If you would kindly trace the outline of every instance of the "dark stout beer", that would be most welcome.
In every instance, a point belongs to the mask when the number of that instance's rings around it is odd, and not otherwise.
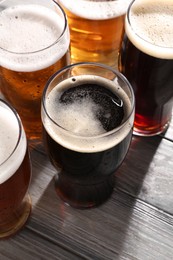
[[[154,135],[164,131],[169,124],[172,115],[173,95],[173,88],[172,84],[173,80],[173,40],[172,42],[173,29],[172,25],[173,21],[173,6],[171,1],[158,1],[151,4],[151,1],[144,0],[140,1],[134,1],[131,6],[126,17],[124,41],[123,42],[120,54],[120,70],[127,78],[130,82],[134,90],[136,99],[136,110],[134,128],[134,133],[141,135]]]
[[[122,162],[128,150],[130,143],[132,134],[133,116],[131,104],[128,95],[124,92],[116,81],[112,82],[99,76],[75,76],[65,80],[52,89],[49,94],[46,94],[42,112],[42,116],[44,128],[44,139],[49,156],[51,161],[56,168],[62,170],[55,180],[56,190],[59,196],[66,202],[75,207],[90,207],[101,204],[109,197],[113,190],[114,186],[114,174],[116,170]],[[50,83],[50,87],[55,83]]]

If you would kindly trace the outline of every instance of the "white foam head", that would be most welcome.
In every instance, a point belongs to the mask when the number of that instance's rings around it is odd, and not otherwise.
[[[83,152],[95,152],[104,150],[110,148],[120,142],[129,132],[132,128],[133,122],[133,118],[134,114],[132,112],[131,116],[127,122],[121,126],[119,130],[113,130],[109,132],[106,132],[100,122],[96,117],[98,106],[94,103],[92,99],[88,97],[84,98],[82,102],[77,101],[71,104],[64,105],[58,101],[64,91],[69,87],[88,83],[92,84],[98,82],[103,86],[107,87],[117,95],[123,101],[125,112],[126,113],[125,117],[130,114],[132,110],[132,106],[128,96],[120,86],[117,81],[112,82],[111,80],[105,79],[99,76],[84,75],[86,76],[75,76],[75,82],[73,77],[65,80],[57,85],[48,95],[45,102],[46,110],[51,119],[47,116],[43,107],[42,112],[42,119],[46,130],[53,139],[58,143],[72,150]],[[59,126],[53,123],[54,120]]]
[[[0,100],[0,184],[1,184],[10,178],[16,171],[19,167],[24,158],[26,151],[26,137],[22,126],[21,131],[20,133],[20,131],[19,122],[16,116],[13,112],[13,111],[9,109],[7,105]]]
[[[173,59],[173,4],[172,0],[164,0],[166,1],[160,0],[156,1],[144,0],[136,0],[132,5],[128,16],[126,17],[125,28],[127,35],[131,42],[139,49],[145,53],[158,58]]]
[[[29,5],[20,5],[6,8],[0,12],[0,51],[0,65],[9,69],[16,71],[25,71],[25,72],[43,69],[53,64],[61,58],[66,53],[69,46],[69,33],[64,14],[59,14],[58,12],[41,5],[27,4]]]
[[[75,0],[75,4],[73,0],[59,0],[58,2],[62,3],[63,6],[71,12],[76,15],[87,19],[100,20],[111,19],[125,14],[128,6],[131,0],[116,0],[112,1],[98,0],[90,1],[92,0]]]

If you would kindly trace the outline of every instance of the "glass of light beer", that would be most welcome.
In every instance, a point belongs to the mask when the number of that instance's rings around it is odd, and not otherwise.
[[[71,63],[90,61],[88,62],[96,62],[103,63],[117,69],[117,61],[119,46],[122,38],[122,34],[124,26],[124,17],[128,6],[131,0],[113,0],[109,1],[105,0],[74,0],[76,1],[68,0],[57,0],[57,2],[61,4],[67,14],[70,31],[71,45]]]
[[[115,172],[124,160],[130,144],[132,134],[134,115],[134,99],[133,92],[130,85],[123,75],[109,67],[103,64],[89,63],[80,63],[68,66],[54,74],[49,80],[43,93],[42,104],[42,111],[43,133],[45,146],[51,161],[58,171],[55,177],[55,189],[60,198],[68,204],[77,208],[85,208],[97,206],[101,204],[109,198],[113,192],[115,180]]]
[[[55,1],[41,0],[24,0],[26,1],[17,0],[13,1],[5,0],[0,3],[0,74],[0,88],[4,96],[18,112],[22,120],[28,139],[33,140],[41,138],[41,118],[40,113],[42,91],[48,78],[58,70],[69,63],[69,54],[68,50],[70,37],[66,16],[62,9]]]
[[[173,25],[173,8],[172,1],[168,0],[164,1],[160,0],[156,1],[142,0],[134,0],[131,4],[128,10],[125,22],[125,32],[119,59],[119,69],[126,77],[130,82],[134,90],[136,101],[136,110],[134,128],[134,133],[138,135],[147,136],[151,136],[159,134],[165,131],[169,125],[172,116],[173,96]]]
[[[23,227],[27,220],[30,214],[31,208],[31,204],[30,197],[28,194],[28,188],[30,183],[31,175],[31,167],[29,155],[28,151],[27,146],[26,136],[20,119],[18,115],[15,110],[4,101],[0,98],[0,238],[6,238],[12,235],[18,231]]]

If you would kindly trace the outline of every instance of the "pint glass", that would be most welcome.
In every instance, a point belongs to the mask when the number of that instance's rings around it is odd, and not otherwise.
[[[124,25],[124,16],[128,6],[131,0],[114,0],[110,1],[104,0],[92,0],[88,1],[84,0],[57,0],[62,6],[67,13],[70,31],[71,43],[71,59],[72,63],[89,61],[103,63],[113,67],[113,68],[117,68],[117,61],[119,46],[122,38],[122,34]]]
[[[45,146],[51,161],[55,167],[59,171],[55,178],[55,188],[57,193],[65,202],[74,207],[81,208],[86,208],[96,206],[102,203],[108,199],[113,191],[115,178],[114,174],[116,170],[121,164],[125,157],[129,147],[131,140],[134,116],[134,101],[133,92],[129,83],[120,73],[104,65],[92,63],[79,63],[67,67],[59,71],[49,80],[43,93],[42,106],[42,120],[44,129],[43,132]]]
[[[151,136],[164,132],[167,128],[171,119],[173,102],[173,19],[173,7],[172,2],[168,0],[164,1],[160,0],[156,1],[140,0],[137,0],[132,2],[128,10],[125,22],[125,32],[122,47],[120,52],[119,67],[120,71],[125,75],[130,82],[134,90],[136,99],[136,110],[134,128],[134,133],[138,135]]]
[[[17,111],[21,117],[28,139],[40,139],[41,135],[41,113],[40,109],[41,105],[41,98],[43,87],[50,76],[56,71],[69,63],[69,57],[68,53],[69,43],[69,32],[65,13],[59,5],[53,1],[41,0],[17,0],[13,1],[5,0],[0,2],[0,89],[5,97]]]
[[[31,176],[31,169],[30,160],[27,148],[27,143],[25,133],[21,122],[15,110],[14,110],[6,103],[0,99],[0,238],[4,238],[8,237],[12,235],[21,229],[27,220],[30,214],[31,208],[31,204],[29,195],[27,194]]]

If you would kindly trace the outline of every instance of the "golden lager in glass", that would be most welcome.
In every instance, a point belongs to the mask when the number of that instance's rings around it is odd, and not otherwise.
[[[106,64],[113,67],[113,68],[117,68],[117,57],[122,35],[124,24],[124,16],[128,6],[131,0],[114,0],[110,1],[104,0],[92,0],[88,1],[84,0],[57,0],[65,10],[68,17],[68,21],[70,30],[71,44],[71,59],[72,63],[88,61],[93,62],[98,62]]]
[[[65,13],[59,5],[53,1],[41,0],[36,0],[14,1],[6,0],[0,3],[0,73],[0,88],[5,98],[10,102],[20,115],[28,138],[31,139],[39,139],[41,136],[41,122],[40,111],[42,90],[49,77],[56,71],[69,63],[69,57],[68,53],[69,43],[69,32]]]

